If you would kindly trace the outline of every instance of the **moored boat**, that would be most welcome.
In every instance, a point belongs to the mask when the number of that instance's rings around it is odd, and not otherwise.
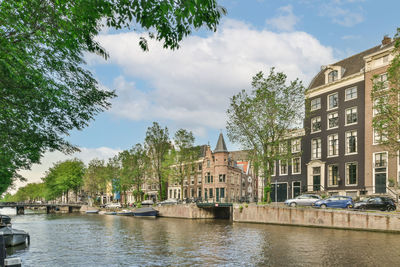
[[[115,215],[118,213],[116,212],[104,212],[105,215]]]
[[[155,208],[150,207],[146,207],[144,208],[140,208],[136,210],[133,212],[134,216],[139,217],[157,217],[159,212],[160,211],[153,209]]]
[[[5,244],[7,247],[11,246],[15,246],[26,243],[27,241],[29,244],[29,238],[30,238],[28,233],[22,230],[18,230],[10,227],[11,226],[7,226],[5,227],[1,227],[0,230],[0,234],[2,234],[4,238],[5,242]]]
[[[124,211],[117,212],[117,215],[126,216],[134,216],[134,213],[132,211],[126,210],[122,210]]]

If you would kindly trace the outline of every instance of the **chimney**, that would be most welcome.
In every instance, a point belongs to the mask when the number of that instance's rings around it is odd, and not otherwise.
[[[386,35],[383,37],[382,44],[382,45],[386,45],[390,44],[392,40],[391,39],[388,35]]]

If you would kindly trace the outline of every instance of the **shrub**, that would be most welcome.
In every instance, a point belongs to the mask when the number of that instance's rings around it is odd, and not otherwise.
[[[239,206],[239,212],[241,213],[243,209],[243,206]]]

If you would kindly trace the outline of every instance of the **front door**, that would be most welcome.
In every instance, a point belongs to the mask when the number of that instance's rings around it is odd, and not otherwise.
[[[375,174],[375,193],[386,193],[386,173],[378,173],[380,174]]]
[[[284,202],[287,198],[287,184],[285,183],[278,184],[272,183],[271,186],[271,198],[272,202]]]
[[[313,191],[318,191],[322,190],[320,189],[321,181],[321,176],[319,175],[313,175]]]
[[[293,194],[292,198],[294,198],[300,195],[301,193],[301,183],[299,182],[293,182]]]

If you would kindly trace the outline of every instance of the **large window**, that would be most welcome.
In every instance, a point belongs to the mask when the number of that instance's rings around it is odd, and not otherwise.
[[[379,153],[375,153],[374,157],[375,165],[376,168],[382,168],[387,166],[387,153],[385,152],[381,152]]]
[[[357,164],[356,162],[352,162],[350,163],[346,163],[346,184],[349,185],[357,185],[357,177],[358,175]]]
[[[388,80],[387,73],[386,73],[378,75],[374,80],[374,83],[379,86],[381,86],[382,91],[383,90],[388,89]]]
[[[328,152],[328,156],[338,156],[339,154],[339,145],[338,134],[333,134],[328,136],[328,148],[329,146]]]
[[[338,71],[336,70],[334,70],[328,73],[328,81],[329,83],[337,80],[338,78]]]
[[[205,178],[205,183],[213,183],[213,176],[209,173],[211,172],[207,172]]]
[[[301,140],[300,138],[298,139],[294,139],[291,141],[291,145],[292,153],[296,153],[301,151]]]
[[[357,131],[348,131],[350,132],[346,132],[346,154],[358,153],[357,152]]]
[[[272,168],[272,172],[271,176],[275,176],[276,174],[276,168],[275,163],[271,164],[273,165]]]
[[[316,99],[311,100],[311,108],[310,106],[311,111],[313,111],[321,108],[321,100],[320,98],[316,98]]]
[[[358,119],[357,112],[357,107],[351,107],[353,108],[346,109],[346,125],[355,124],[357,123],[357,117]]]
[[[281,160],[280,163],[280,175],[287,175],[288,173],[288,165],[286,160]]]
[[[339,124],[338,112],[335,112],[328,114],[328,129],[337,128]]]
[[[225,183],[226,179],[226,175],[224,174],[219,174],[219,182],[221,182]]]
[[[315,117],[311,119],[311,133],[317,132],[321,131],[321,117]]]
[[[312,157],[313,159],[317,159],[321,158],[321,139],[319,138],[315,138],[317,139],[312,139]]]
[[[292,159],[292,174],[300,174],[301,172],[301,158],[299,157],[297,157]]]
[[[328,96],[328,110],[333,109],[338,107],[339,98],[338,97],[338,93],[335,93]]]
[[[379,144],[385,141],[387,141],[387,134],[385,132],[377,130],[374,127],[373,132],[374,137],[373,142],[373,144]]]
[[[328,168],[328,172],[329,186],[336,186],[338,185],[339,169],[337,164],[333,165],[329,165]]]
[[[346,89],[345,92],[345,98],[346,102],[348,100],[356,99],[357,97],[357,87],[351,87],[353,88]]]

